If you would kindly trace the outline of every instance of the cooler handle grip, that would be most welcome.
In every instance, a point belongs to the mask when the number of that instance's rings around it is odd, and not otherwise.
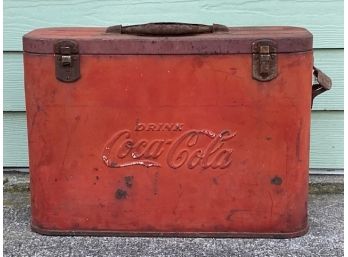
[[[319,69],[314,66],[313,67],[313,74],[316,82],[312,85],[312,104],[313,106],[313,101],[315,97],[324,92],[331,89],[332,85],[332,81],[330,77],[328,76],[323,72]]]
[[[171,22],[162,22],[158,23],[151,23],[135,25],[125,26],[119,25],[111,26],[106,29],[106,33],[113,33],[128,34],[142,36],[179,36],[199,34],[208,33],[212,33],[220,31],[228,31],[228,27],[223,25],[217,24],[210,25],[198,24],[183,23]]]

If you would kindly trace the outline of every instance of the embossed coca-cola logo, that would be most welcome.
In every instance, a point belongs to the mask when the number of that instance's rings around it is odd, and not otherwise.
[[[218,133],[204,129],[191,129],[183,132],[183,124],[179,123],[137,123],[133,132],[127,129],[116,132],[107,142],[102,154],[102,158],[105,164],[111,168],[119,168],[138,165],[148,167],[160,167],[166,165],[171,168],[176,169],[185,166],[190,169],[201,168],[223,169],[229,167],[233,158],[233,150],[230,142],[237,134],[226,129]],[[159,135],[154,140],[152,135],[148,140],[146,137],[150,131]],[[177,132],[174,137],[168,138],[169,135],[173,135],[173,133],[163,133],[163,131]]]

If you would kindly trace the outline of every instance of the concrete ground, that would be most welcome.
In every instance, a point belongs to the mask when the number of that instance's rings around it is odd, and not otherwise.
[[[342,190],[333,190],[329,183],[343,186],[341,182],[334,182],[330,181],[325,184],[321,179],[318,183],[331,189],[322,193],[317,189],[310,195],[309,208],[309,214],[310,230],[308,234],[300,238],[288,239],[225,239],[203,238],[156,238],[134,237],[65,237],[43,236],[30,231],[29,223],[30,219],[29,191],[25,190],[26,181],[25,176],[17,178],[16,187],[5,187],[12,180],[5,177],[4,186],[4,256],[28,256],[32,257],[37,256],[79,256],[83,257],[92,256],[215,256],[219,257],[228,256],[254,257],[283,256],[333,256],[338,257],[343,255],[343,197]],[[24,182],[24,188],[19,185]]]

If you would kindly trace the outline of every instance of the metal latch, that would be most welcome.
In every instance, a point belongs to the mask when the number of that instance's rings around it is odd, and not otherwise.
[[[278,76],[277,59],[277,46],[275,41],[269,40],[259,40],[252,43],[252,68],[253,78],[260,81],[269,81],[273,79]]]
[[[80,78],[80,61],[79,50],[77,42],[72,40],[62,40],[55,43],[54,47],[55,59],[55,64],[56,78],[63,82],[74,82]]]

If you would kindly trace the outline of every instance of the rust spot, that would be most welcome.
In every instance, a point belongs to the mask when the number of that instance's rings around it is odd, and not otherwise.
[[[233,217],[236,213],[241,212],[246,212],[246,210],[242,209],[232,209],[227,213],[226,220],[231,221],[233,220]]]
[[[144,228],[144,231],[156,231],[158,228],[154,226],[149,225],[145,225],[147,226],[144,226],[143,230]]]
[[[59,180],[56,178],[53,180],[56,182]]]
[[[99,176],[96,176],[96,180],[99,180]]]
[[[230,212],[226,217],[226,220],[231,221],[234,213]]]
[[[121,189],[117,189],[116,194],[115,192],[115,197],[120,200],[123,199],[125,199],[127,196],[127,191]]]
[[[76,121],[79,121],[80,120],[80,116],[78,114],[75,118]]]
[[[115,162],[111,162],[109,167],[113,168],[117,168],[118,166],[119,165]]]
[[[270,141],[271,139],[272,141],[272,137],[268,136],[267,135],[266,140]]]
[[[214,228],[216,231],[225,231],[226,229],[227,228],[223,225],[215,225]]]
[[[133,186],[133,182],[134,178],[133,176],[127,176],[124,178],[126,186],[129,188],[131,188]]]
[[[230,68],[229,71],[230,69],[230,74],[234,75],[235,74],[237,73],[237,69],[235,68]]]
[[[282,183],[282,179],[280,177],[276,176],[271,179],[271,184],[277,185],[281,185]]]
[[[79,229],[80,225],[79,223],[74,223],[72,226],[73,229]]]
[[[98,168],[94,168],[94,171],[98,171],[99,169]]]
[[[218,179],[216,177],[212,177],[214,178],[212,179],[214,184],[217,185],[219,184]]]

